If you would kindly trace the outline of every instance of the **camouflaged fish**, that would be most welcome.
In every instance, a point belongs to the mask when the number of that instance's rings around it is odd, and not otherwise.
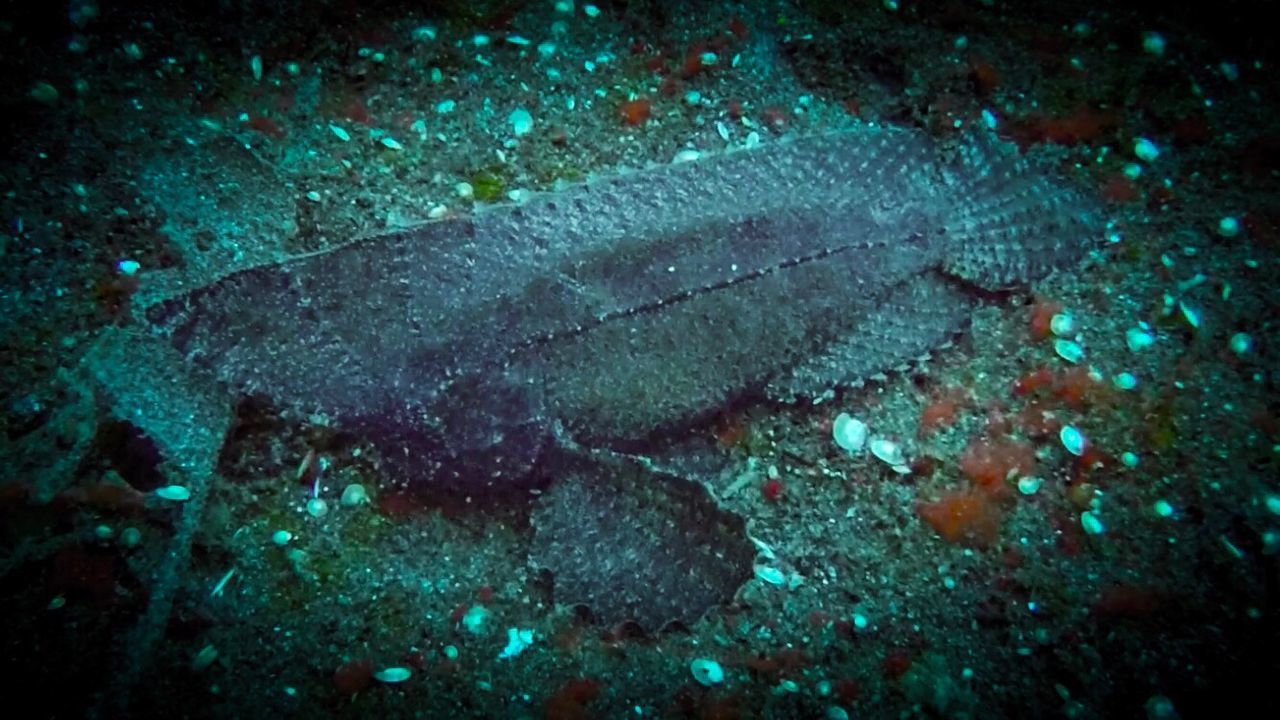
[[[522,483],[558,425],[578,443],[631,449],[653,434],[686,425],[751,392],[789,400],[867,377],[930,350],[964,325],[972,303],[968,288],[1001,288],[1033,279],[1077,258],[1099,232],[1097,207],[992,140],[978,138],[946,160],[928,136],[904,128],[863,127],[607,178],[530,199],[359,241],[343,247],[241,272],[151,308],[146,316],[190,362],[207,370],[237,393],[260,393],[328,416],[371,440],[415,482],[473,491]]]
[[[719,508],[700,486],[613,453],[584,458],[585,448],[644,452],[654,436],[675,435],[733,401],[756,396],[788,401],[810,397],[874,376],[939,346],[966,325],[977,291],[1021,284],[1075,261],[1101,232],[1099,208],[992,137],[971,137],[947,153],[917,130],[865,126],[606,178],[503,206],[356,241],[342,247],[242,271],[145,308],[147,332],[106,335],[87,363],[118,414],[152,437],[177,469],[194,479],[213,477],[234,396],[253,393],[305,412],[320,412],[379,447],[388,477],[432,492],[450,490],[471,494],[526,488],[539,475],[555,477],[534,508],[531,563],[554,572],[556,601],[587,604],[604,623],[633,619],[652,630],[671,620],[692,622],[750,578],[753,550],[740,518]],[[195,492],[187,526],[200,517]]]

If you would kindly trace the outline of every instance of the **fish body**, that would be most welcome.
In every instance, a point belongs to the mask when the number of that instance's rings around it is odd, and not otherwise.
[[[551,440],[553,424],[581,444],[629,449],[656,433],[685,426],[752,392],[790,401],[864,378],[931,350],[965,325],[973,290],[1026,282],[1077,259],[1101,229],[1095,204],[993,140],[975,140],[948,157],[922,132],[862,125],[848,130],[600,179],[511,204],[356,241],[331,250],[242,271],[150,307],[146,319],[187,361],[206,370],[235,392],[260,394],[331,417],[338,425],[362,433],[415,482],[472,491],[520,484]]]

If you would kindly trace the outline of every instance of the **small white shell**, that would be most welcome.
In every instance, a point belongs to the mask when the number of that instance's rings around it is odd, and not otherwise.
[[[1133,352],[1138,352],[1147,348],[1154,344],[1155,340],[1155,336],[1150,331],[1143,327],[1132,327],[1126,333],[1126,346]]]
[[[786,584],[786,575],[780,570],[770,566],[759,565],[755,567],[754,572],[756,577],[769,584],[776,586],[782,586]]]
[[[1073,316],[1068,313],[1060,313],[1053,316],[1050,321],[1050,329],[1053,334],[1060,337],[1069,335],[1074,331],[1076,326]]]
[[[1079,344],[1073,341],[1059,338],[1054,342],[1055,353],[1068,362],[1074,364],[1079,363],[1084,357],[1084,350]]]
[[[159,488],[155,491],[156,496],[165,500],[180,502],[190,499],[190,492],[186,487],[178,485],[170,485]]]
[[[902,449],[897,443],[883,438],[876,438],[871,441],[869,446],[873,455],[887,464],[894,467],[895,471],[902,472],[897,469],[906,465]]]
[[[834,440],[838,446],[850,453],[860,452],[866,444],[868,433],[868,429],[865,423],[852,417],[845,413],[841,413],[834,419],[832,428]]]
[[[407,668],[401,667],[392,667],[380,670],[374,673],[373,677],[383,683],[398,683],[407,680],[413,673]]]
[[[1079,456],[1083,455],[1087,442],[1084,436],[1078,429],[1071,425],[1064,425],[1060,431],[1060,440],[1065,449],[1074,456]]]
[[[1249,352],[1252,345],[1252,337],[1246,333],[1236,333],[1229,339],[1229,346],[1232,352],[1238,355],[1243,355]]]
[[[328,511],[327,503],[320,497],[309,499],[306,505],[306,510],[312,517],[319,518],[325,516]]]
[[[1090,511],[1086,511],[1081,514],[1081,524],[1084,531],[1089,535],[1098,535],[1105,532],[1105,526],[1095,513]]]
[[[370,500],[364,487],[358,483],[354,483],[347,486],[344,490],[339,503],[344,507],[354,507],[365,504],[369,504]]]
[[[707,658],[696,658],[690,664],[690,669],[691,673],[698,682],[705,686],[710,686],[720,684],[724,679],[724,670],[718,662]]]
[[[508,116],[508,121],[512,128],[512,132],[517,136],[522,136],[527,134],[532,131],[534,124],[533,118],[529,111],[523,108],[517,108]]]

